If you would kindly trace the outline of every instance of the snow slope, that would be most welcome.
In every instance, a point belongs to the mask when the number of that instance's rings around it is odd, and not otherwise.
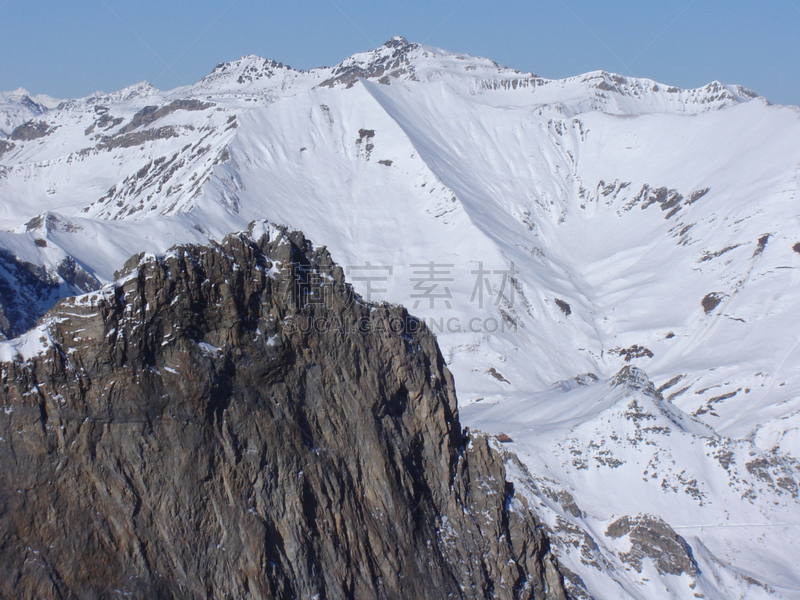
[[[406,305],[435,331],[458,384],[465,420],[473,427],[512,436],[518,489],[538,506],[560,543],[563,559],[595,598],[729,597],[800,597],[797,461],[800,456],[800,292],[800,225],[795,207],[800,173],[800,108],[771,105],[748,90],[716,82],[692,91],[600,71],[558,81],[504,68],[491,61],[393,39],[379,49],[348,58],[337,66],[304,72],[253,55],[220,66],[194,85],[162,93],[144,82],[114,93],[57,103],[15,92],[0,97],[0,247],[48,281],[53,294],[77,293],[110,281],[131,253],[162,253],[175,243],[218,239],[258,218],[289,225],[329,248],[362,295]],[[677,533],[691,549],[679,575],[650,558],[640,534],[654,526]],[[4,294],[5,303],[44,313],[54,298],[20,293],[27,305]],[[17,267],[0,271],[5,290],[22,290]],[[625,365],[636,365],[635,384],[608,385]],[[439,281],[425,280],[433,261]]]

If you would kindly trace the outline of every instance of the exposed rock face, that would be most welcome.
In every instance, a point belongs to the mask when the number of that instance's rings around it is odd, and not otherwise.
[[[464,437],[460,426],[453,383],[433,336],[401,307],[369,306],[357,301],[325,249],[314,249],[301,235],[262,226],[258,234],[230,236],[218,247],[180,247],[163,258],[134,257],[118,285],[58,304],[51,313],[47,349],[31,361],[0,364],[0,596],[10,598],[105,598],[128,594],[136,598],[409,598],[565,599],[560,573],[534,516],[516,507],[501,459],[483,437]],[[322,323],[352,327],[349,333],[327,331]],[[303,326],[311,318],[318,327]]]
[[[410,43],[402,37],[395,37],[388,41],[384,45],[368,54],[368,60],[360,61],[352,58],[345,61],[333,69],[331,77],[320,84],[320,86],[333,87],[337,85],[343,85],[348,88],[353,86],[359,78],[370,79],[377,79],[382,83],[389,83],[391,78],[396,78],[402,76],[414,77],[414,68],[409,59],[409,54],[420,48],[419,44]]]
[[[652,560],[659,573],[677,575],[687,573],[692,576],[697,575],[698,567],[685,540],[660,518],[646,514],[633,517],[625,516],[615,521],[607,528],[606,535],[615,538],[629,536],[632,549],[621,557],[637,571],[642,572],[642,559],[648,558]]]
[[[0,157],[7,152],[11,150],[16,146],[12,143],[5,140],[0,139]]]
[[[67,293],[80,293],[99,288],[99,283],[78,265],[72,257],[67,256],[58,265],[53,273],[41,266],[20,260],[10,252],[0,249],[0,340],[11,338],[33,327],[38,317],[49,309]],[[45,239],[37,239],[37,245],[48,245]]]
[[[48,135],[54,131],[47,123],[40,121],[29,121],[16,128],[11,134],[11,139],[15,141],[31,141]]]
[[[118,133],[119,135],[130,133],[138,128],[147,126],[164,117],[179,110],[194,111],[204,110],[215,106],[211,103],[203,102],[196,99],[182,99],[173,101],[165,106],[147,106],[137,112],[129,123],[120,129]]]
[[[633,391],[640,391],[654,398],[661,400],[662,398],[661,394],[656,388],[644,371],[632,365],[625,365],[611,380],[611,385],[615,387],[621,386]]]

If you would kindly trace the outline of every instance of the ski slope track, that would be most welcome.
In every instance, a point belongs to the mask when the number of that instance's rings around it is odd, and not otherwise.
[[[101,289],[135,252],[163,253],[176,243],[205,243],[262,219],[295,228],[329,249],[339,265],[385,267],[377,284],[352,267],[347,276],[363,296],[407,306],[434,330],[456,380],[464,422],[497,437],[518,491],[549,528],[575,597],[606,599],[710,598],[800,598],[800,218],[800,108],[773,105],[747,89],[715,82],[693,91],[600,71],[555,81],[501,67],[490,61],[396,39],[330,67],[303,72],[253,55],[219,66],[197,84],[163,92],[144,82],[116,92],[63,101],[17,91],[0,95],[0,329],[9,341],[0,342],[2,360],[22,360],[47,344],[47,322],[36,322],[60,298]],[[433,262],[446,267],[448,297],[419,298],[419,266]]]

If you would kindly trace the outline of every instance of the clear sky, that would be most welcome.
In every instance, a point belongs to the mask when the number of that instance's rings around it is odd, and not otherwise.
[[[372,49],[395,35],[454,51],[489,57],[504,65],[553,79],[600,69],[649,78],[681,87],[697,87],[715,79],[750,87],[773,102],[800,105],[800,0],[622,0],[614,2],[579,0],[515,0],[504,2],[469,0],[370,2],[358,0],[299,0],[278,2],[263,0],[0,0],[0,90],[24,89],[63,98],[82,96],[98,90],[112,91],[145,79],[163,90],[196,81],[220,63],[253,53],[302,69],[334,64],[353,53]]]

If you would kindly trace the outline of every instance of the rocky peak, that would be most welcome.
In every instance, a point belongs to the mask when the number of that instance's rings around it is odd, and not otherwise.
[[[354,294],[324,248],[316,248],[300,234],[261,223],[216,245],[177,247],[164,256],[138,255],[129,261],[117,282],[94,293],[63,301],[43,320],[41,352],[1,365],[0,423],[0,597],[100,598],[112,593],[151,598],[526,598],[566,600],[558,567],[536,518],[515,498],[501,459],[484,437],[465,437],[459,421],[453,383],[433,335],[401,307],[363,304]]]
[[[33,97],[25,90],[21,88],[11,92],[0,92],[0,139],[9,136],[16,127],[29,120],[40,117],[48,112],[49,108],[53,106],[53,100],[45,96]],[[0,155],[10,148],[5,144],[0,144]]]
[[[631,546],[630,550],[621,556],[624,562],[641,573],[643,569],[643,560],[650,559],[660,574],[697,576],[699,568],[685,539],[675,532],[668,524],[658,517],[646,514],[632,516],[623,516],[609,525],[605,534],[613,539],[617,539],[627,536]]]
[[[117,102],[124,102],[133,100],[139,98],[144,98],[159,94],[159,90],[147,81],[141,81],[141,82],[128,86],[108,95],[108,99]]]
[[[621,387],[631,391],[638,391],[661,401],[662,397],[650,379],[645,371],[632,365],[626,365],[611,379],[610,384],[613,387]]]
[[[413,54],[421,49],[421,44],[407,42],[405,38],[398,36],[391,39],[378,48],[369,52],[356,54],[348,58],[332,69],[331,77],[319,85],[331,87],[342,85],[348,88],[353,86],[359,78],[370,79],[376,79],[383,83],[387,83],[394,77],[414,78]]]
[[[203,87],[225,85],[243,86],[256,82],[273,78],[280,74],[297,73],[294,69],[277,61],[260,57],[256,55],[248,55],[234,61],[218,64],[211,73],[203,78],[196,86]]]
[[[28,110],[33,114],[42,114],[47,111],[47,107],[35,101],[25,89],[21,88],[9,93],[0,94],[0,103],[5,104],[16,104]]]
[[[601,98],[611,93],[621,98],[640,99],[650,98],[652,102],[671,103],[685,105],[684,109],[692,111],[721,108],[749,101],[758,97],[756,93],[738,85],[725,85],[717,81],[712,82],[700,88],[692,89],[684,89],[659,83],[650,79],[630,77],[606,71],[593,71],[576,78],[568,78],[565,82],[578,80],[593,90],[597,90]]]

